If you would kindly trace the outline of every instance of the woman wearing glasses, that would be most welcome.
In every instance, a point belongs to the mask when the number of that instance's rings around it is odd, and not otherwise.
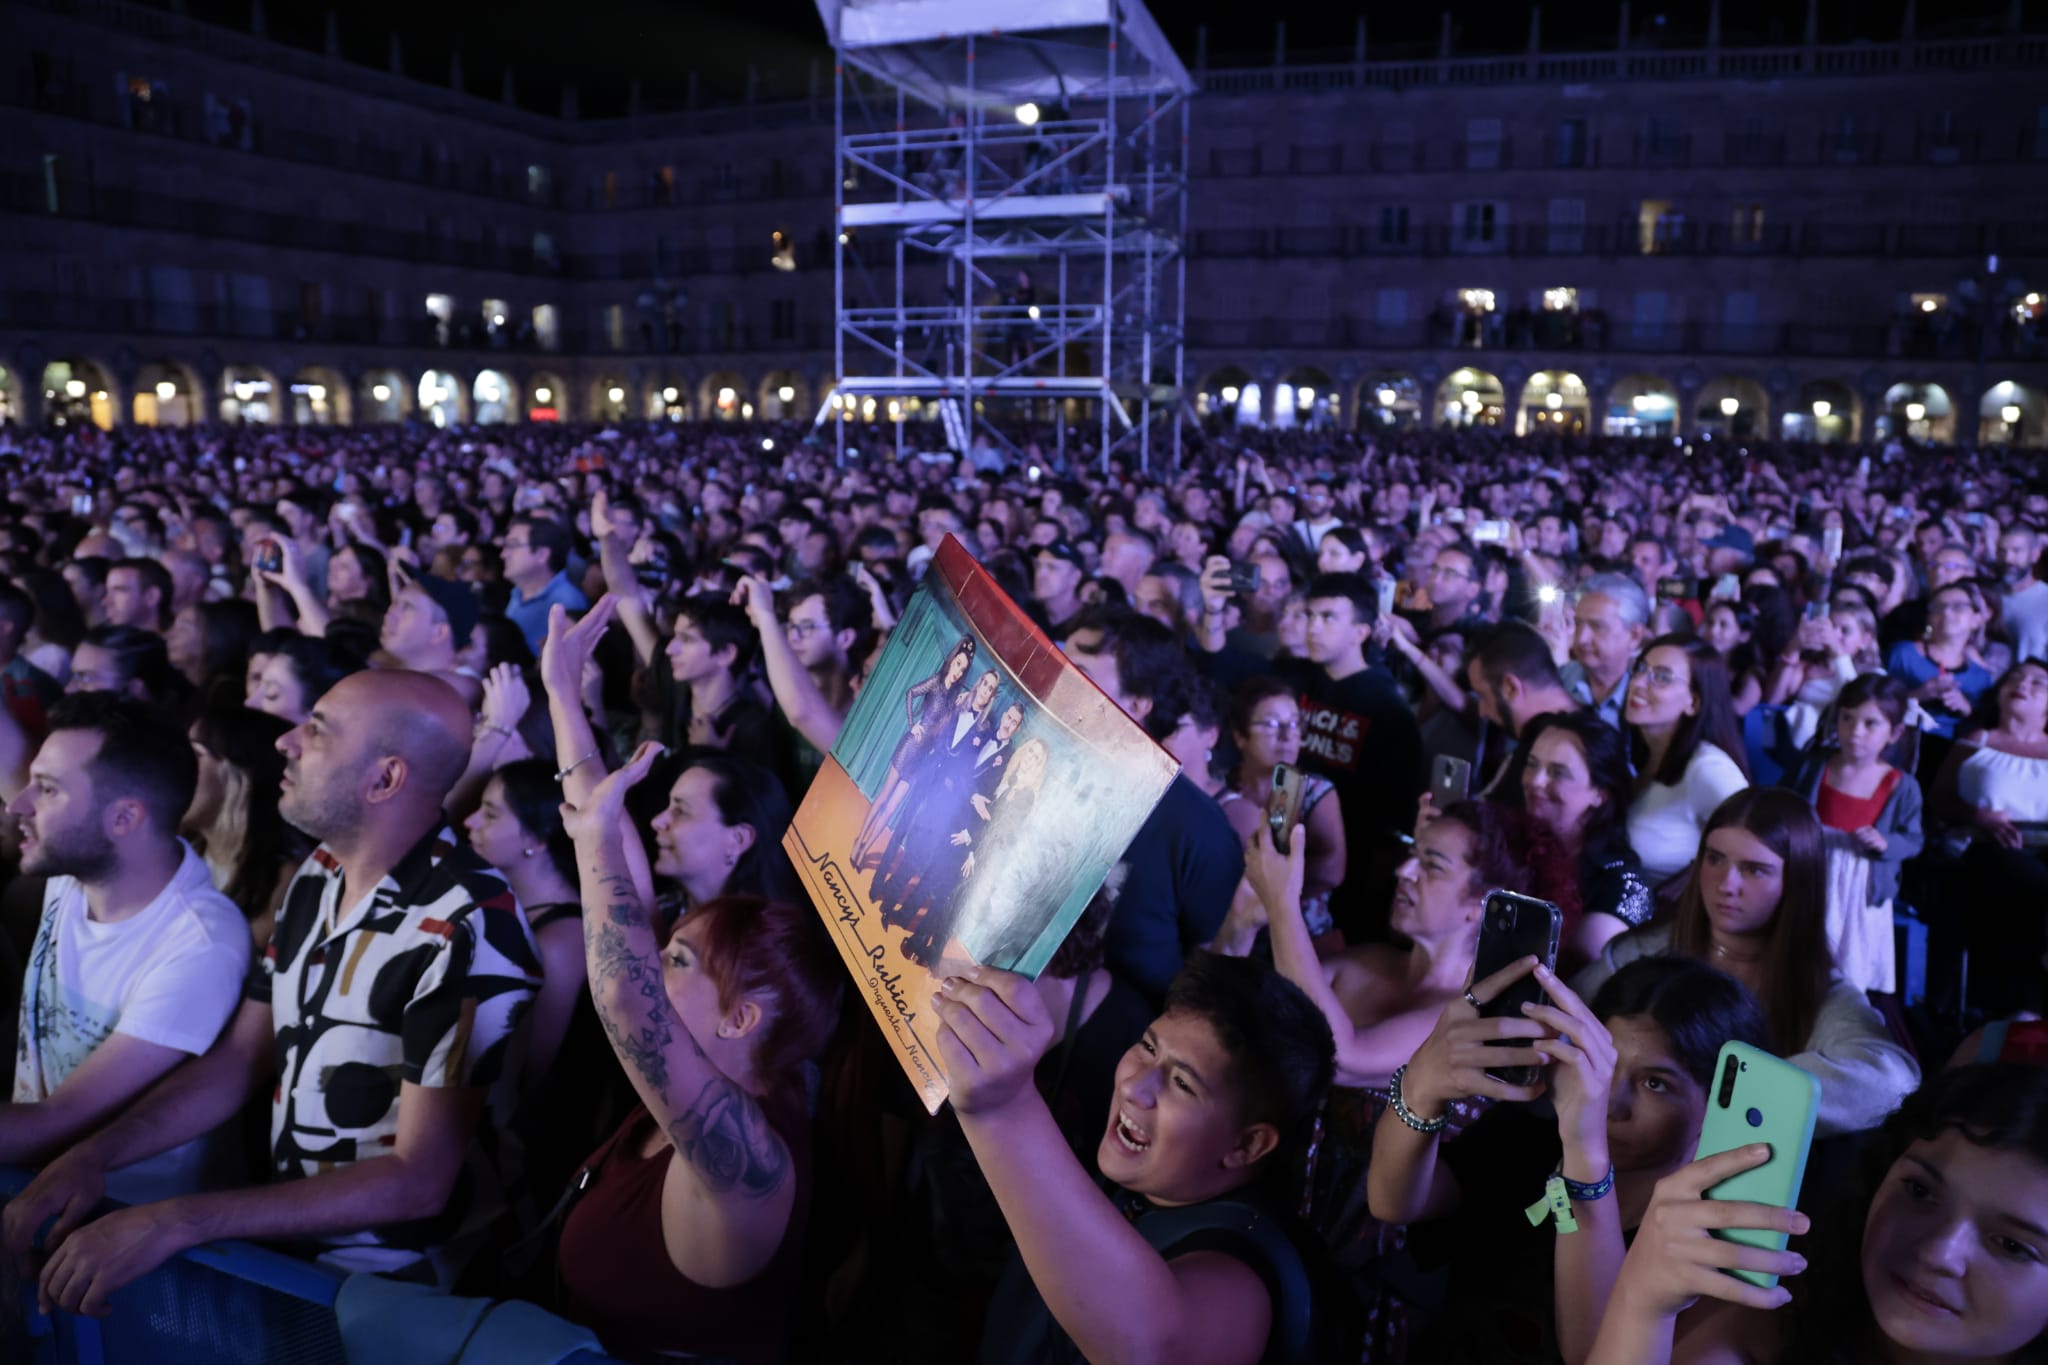
[[[1240,757],[1233,779],[1218,798],[1233,829],[1245,841],[1265,822],[1275,767],[1299,763],[1302,735],[1300,706],[1291,688],[1283,680],[1267,675],[1244,682],[1233,699],[1230,722]],[[1346,868],[1346,846],[1339,797],[1328,778],[1302,772],[1301,824],[1307,835],[1301,910],[1320,952],[1341,950],[1343,940],[1335,931],[1329,907],[1330,892],[1343,881]],[[1241,952],[1264,920],[1257,898],[1241,887],[1238,905],[1224,931],[1224,938],[1244,937],[1245,943],[1227,946]]]
[[[1962,580],[1937,588],[1928,600],[1926,633],[1921,641],[1901,641],[1890,648],[1884,670],[1914,689],[1913,695],[1932,722],[1933,731],[1945,739],[1954,739],[1959,722],[1969,715],[1980,697],[1993,686],[1993,676],[1976,651],[1975,639],[1989,616],[1981,592],[1972,581]]]
[[[1694,635],[1670,634],[1651,640],[1638,659],[1629,681],[1623,713],[1638,787],[1627,817],[1628,842],[1641,861],[1644,878],[1654,887],[1684,871],[1694,858],[1709,818],[1725,799],[1749,785],[1741,733],[1734,715],[1726,667],[1715,647]]]

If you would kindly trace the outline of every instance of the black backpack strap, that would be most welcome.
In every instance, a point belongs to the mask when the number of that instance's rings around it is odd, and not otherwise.
[[[1297,1246],[1279,1220],[1248,1202],[1224,1199],[1189,1206],[1148,1210],[1134,1224],[1149,1245],[1166,1257],[1203,1250],[1218,1250],[1243,1261],[1261,1276],[1271,1296],[1272,1320],[1264,1361],[1272,1365],[1311,1365],[1316,1360],[1315,1299],[1310,1273]]]

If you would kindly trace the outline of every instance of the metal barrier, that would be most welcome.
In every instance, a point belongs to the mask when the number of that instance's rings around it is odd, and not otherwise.
[[[61,1313],[46,1318],[36,1312],[35,1285],[16,1285],[8,1301],[0,1303],[0,1361],[16,1365],[348,1365],[333,1306],[343,1275],[251,1243],[227,1241],[198,1246],[112,1296],[112,1316],[96,1319]],[[34,1171],[0,1165],[0,1207],[28,1184]],[[572,1358],[579,1365],[603,1365],[604,1358],[585,1353]]]

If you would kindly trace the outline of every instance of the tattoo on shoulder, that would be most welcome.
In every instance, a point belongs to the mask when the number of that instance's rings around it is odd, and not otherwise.
[[[713,1076],[669,1131],[677,1150],[693,1165],[707,1188],[716,1194],[736,1190],[746,1198],[765,1198],[778,1190],[789,1172],[790,1156],[757,1101],[723,1076]]]

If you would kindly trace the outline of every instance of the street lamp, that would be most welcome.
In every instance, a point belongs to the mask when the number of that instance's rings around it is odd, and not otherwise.
[[[1028,127],[1035,126],[1039,121],[1041,112],[1038,106],[1032,102],[1025,102],[1016,108],[1015,115],[1018,122],[1022,125]]]
[[[549,387],[543,386],[536,389],[534,395],[536,402],[544,405],[550,403],[552,399],[552,392]]]
[[[609,401],[613,403],[618,403],[623,401],[624,395],[624,391],[622,387],[614,385],[608,389],[607,394]]]
[[[2016,404],[2008,404],[2001,407],[2000,414],[2001,419],[2007,426],[2016,426],[2020,421],[2022,414],[2021,408]]]
[[[387,402],[391,396],[391,390],[387,384],[377,383],[372,388],[373,399],[380,403]]]
[[[1547,409],[1554,412],[1562,408],[1564,400],[1561,393],[1553,391],[1545,395],[1544,404]]]
[[[1725,396],[1719,400],[1719,410],[1725,418],[1733,418],[1739,410],[1740,405],[1738,398],[1732,396]]]
[[[1390,408],[1397,402],[1399,396],[1397,390],[1391,387],[1383,387],[1377,390],[1377,398],[1382,406]]]
[[[666,403],[674,404],[678,397],[678,389],[672,385],[663,389],[663,398]]]
[[[176,385],[172,382],[167,380],[158,382],[155,386],[156,396],[160,402],[170,402],[176,394]]]
[[[75,399],[82,398],[86,392],[86,385],[84,381],[75,378],[68,381],[65,386],[65,391],[68,397]]]
[[[1925,403],[1915,401],[1905,405],[1904,414],[1910,423],[1918,423],[1925,418],[1927,411]]]
[[[1829,417],[1832,411],[1832,406],[1829,400],[1819,399],[1812,402],[1812,411],[1815,418],[1824,420]]]
[[[1239,387],[1232,385],[1226,385],[1219,392],[1225,404],[1235,404],[1238,400],[1240,393]]]
[[[796,392],[794,386],[784,385],[777,389],[777,398],[784,403],[793,402]]]

